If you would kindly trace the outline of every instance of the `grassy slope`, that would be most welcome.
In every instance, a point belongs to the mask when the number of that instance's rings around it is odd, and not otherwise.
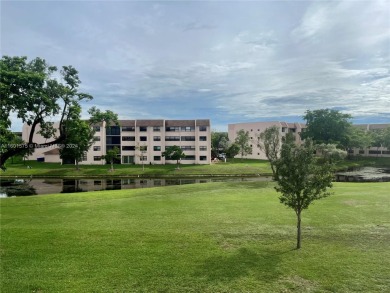
[[[390,183],[352,184],[335,184],[335,195],[319,201],[303,214],[303,248],[299,251],[293,249],[295,245],[295,215],[279,203],[271,183],[210,183],[204,184],[145,189],[1,199],[1,271],[2,292],[258,292],[386,292],[390,291],[388,280],[390,273],[390,242],[389,197]]]

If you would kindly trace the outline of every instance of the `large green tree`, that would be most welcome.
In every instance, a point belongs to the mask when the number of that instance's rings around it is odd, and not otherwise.
[[[332,165],[326,161],[318,161],[315,155],[315,146],[311,140],[307,139],[302,145],[298,145],[290,141],[283,143],[281,150],[280,158],[274,162],[276,169],[274,179],[277,183],[276,190],[281,194],[279,198],[281,203],[294,210],[297,218],[297,241],[296,248],[301,249],[301,215],[302,211],[308,208],[313,201],[317,200],[330,195],[328,190],[332,185],[333,174],[332,169]]]
[[[226,153],[229,146],[228,132],[219,132],[213,131],[211,134],[211,151],[212,157],[218,157],[222,153]]]
[[[252,154],[252,148],[250,144],[250,136],[249,131],[246,131],[242,129],[236,132],[235,144],[239,147],[240,151],[238,152],[241,154],[241,158],[249,154]]]
[[[177,167],[179,170],[180,166],[180,160],[186,156],[183,151],[179,146],[175,145],[174,146],[170,146],[166,147],[166,149],[162,154],[162,156],[169,160],[176,160],[177,162]]]
[[[44,146],[64,143],[66,136],[68,122],[76,115],[81,101],[93,99],[91,95],[79,91],[80,80],[76,69],[71,66],[63,66],[59,72],[60,78],[52,76],[58,71],[56,67],[48,65],[44,59],[38,58],[28,61],[26,57],[15,57],[3,56],[0,61],[0,141],[1,145],[0,152],[0,167],[4,170],[4,165],[7,160],[13,156],[23,153],[24,149],[31,151],[35,149],[37,145],[34,141],[34,135],[39,124],[41,128],[39,133],[48,140],[40,146]],[[27,141],[17,147],[8,143],[13,140],[14,135],[10,130],[12,126],[11,115],[15,115],[22,123],[26,123],[31,127]],[[57,132],[52,121],[53,117],[58,117],[59,123],[58,131]]]
[[[348,147],[348,137],[350,129],[352,126],[350,120],[352,117],[351,115],[342,113],[337,110],[329,109],[321,109],[317,110],[307,110],[303,117],[306,121],[306,129],[300,134],[303,139],[311,138],[315,143],[319,144],[323,143],[328,144],[336,144],[340,147],[344,149]]]
[[[71,159],[75,161],[76,169],[79,170],[79,163],[82,159],[85,153],[88,152],[94,141],[94,137],[96,132],[94,126],[98,126],[100,127],[105,121],[107,126],[113,124],[118,125],[118,118],[116,114],[110,110],[103,112],[95,107],[92,107],[88,112],[91,116],[89,120],[81,120],[80,116],[81,112],[81,107],[78,107],[78,112],[74,111],[74,117],[66,122],[66,137],[62,146],[64,147],[60,149],[60,155],[62,159]]]
[[[106,162],[110,163],[111,167],[110,170],[111,172],[114,171],[114,164],[115,158],[116,160],[120,151],[118,147],[114,147],[114,148],[107,150],[106,155],[102,156],[102,158],[106,160]]]

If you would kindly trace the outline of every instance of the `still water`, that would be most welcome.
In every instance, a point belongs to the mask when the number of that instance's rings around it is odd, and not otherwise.
[[[190,179],[186,178],[184,179],[174,178],[170,179],[164,178],[142,179],[117,178],[113,179],[109,178],[91,179],[74,179],[52,178],[14,179],[0,179],[0,197],[39,195],[58,193],[68,193],[92,191],[107,190],[133,189],[138,188],[145,188],[161,186],[181,185],[186,184],[194,184],[212,182],[231,182],[254,181],[271,181],[271,177],[236,177],[232,178],[222,177],[212,178],[202,178]]]

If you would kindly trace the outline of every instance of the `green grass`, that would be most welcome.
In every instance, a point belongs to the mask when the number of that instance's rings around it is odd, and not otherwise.
[[[180,170],[176,170],[176,164],[168,165],[145,165],[143,170],[142,165],[115,165],[115,172],[109,172],[110,165],[80,165],[80,170],[76,171],[74,165],[62,165],[59,163],[45,163],[33,161],[29,161],[25,163],[6,163],[7,170],[0,175],[5,176],[94,176],[163,176],[185,176],[208,175],[246,175],[269,174],[272,172],[268,161],[242,159],[231,159],[226,163],[219,163],[208,165],[180,165]],[[26,167],[31,165],[32,169]]]
[[[303,248],[295,251],[295,213],[279,203],[271,183],[245,182],[241,183],[213,183],[132,190],[96,192],[1,199],[1,292],[235,292],[389,292],[390,258],[390,230],[389,183],[335,183],[334,195],[317,202],[303,213]]]
[[[230,175],[241,176],[270,175],[272,174],[269,162],[263,160],[241,159],[228,159],[228,163],[219,163],[208,165],[181,165],[180,170],[176,170],[176,164],[168,165],[145,165],[143,170],[141,165],[115,165],[115,172],[109,172],[110,165],[80,165],[80,170],[76,171],[74,165],[62,165],[59,163],[45,163],[33,161],[29,161],[25,163],[16,161],[7,163],[7,168],[6,172],[2,172],[0,176],[42,176],[59,177],[68,176],[77,177],[100,176],[143,176],[147,177],[160,176],[219,176]],[[350,160],[346,160],[338,163],[337,169],[342,170],[354,167],[371,166],[379,166],[390,167],[390,158],[362,157],[357,157]],[[28,170],[27,165],[33,168]]]

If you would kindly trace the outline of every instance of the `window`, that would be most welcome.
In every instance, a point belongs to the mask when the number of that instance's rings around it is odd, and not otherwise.
[[[141,152],[147,151],[147,146],[140,146],[139,149]]]
[[[360,149],[359,152],[359,154],[364,154],[366,152],[364,150]]]
[[[123,126],[122,129],[122,131],[130,132],[131,131],[135,131],[135,127],[133,126]]]
[[[135,146],[122,146],[122,150],[125,151],[135,151]]]
[[[101,147],[99,146],[94,146],[93,149],[93,151],[100,151],[101,149]]]
[[[295,133],[296,131],[296,129],[294,128],[289,128],[289,132],[291,133]]]
[[[282,127],[282,132],[286,132],[287,128],[288,127]]]
[[[154,161],[161,161],[161,156],[155,156],[153,157]]]
[[[207,156],[201,156],[199,157],[200,161],[207,161]]]
[[[93,126],[94,131],[96,132],[100,132],[100,126]]]
[[[154,126],[153,129],[154,132],[159,132],[160,131],[160,127],[158,126]]]
[[[199,131],[207,131],[207,127],[205,126],[199,126]]]
[[[201,151],[207,151],[207,146],[200,146],[199,149]]]
[[[195,136],[182,136],[181,139],[181,141],[195,141]]]
[[[171,132],[180,131],[180,127],[166,127],[166,131],[169,132]]]
[[[154,146],[153,149],[155,151],[161,151],[161,146]]]
[[[95,156],[93,157],[94,161],[101,161],[101,156]]]
[[[85,151],[82,156],[81,161],[87,161],[87,154]]]
[[[192,127],[189,126],[185,127],[181,127],[181,131],[189,132],[194,131],[195,131],[195,127]]]
[[[141,136],[140,139],[140,141],[147,141],[147,137],[145,136]]]
[[[381,151],[379,150],[369,150],[369,154],[381,154]]]
[[[183,151],[186,150],[194,151],[195,150],[195,146],[181,146],[181,148]]]
[[[205,136],[200,136],[199,139],[201,141],[207,141],[207,137]]]
[[[122,139],[122,141],[135,141],[135,137],[133,136],[123,136]]]
[[[94,141],[100,141],[100,136],[94,136]]]
[[[153,141],[161,141],[161,137],[159,136],[154,136],[153,139]]]
[[[140,156],[140,161],[147,161],[147,156]]]
[[[123,156],[122,159],[122,163],[125,164],[130,164],[134,163],[134,156]]]
[[[184,160],[195,160],[195,156],[193,155],[185,155],[187,156],[182,159]]]
[[[165,141],[180,141],[180,137],[178,136],[166,136],[165,139]]]
[[[118,126],[110,126],[106,128],[108,129],[107,130],[106,134],[109,135],[120,135],[120,127]]]
[[[120,136],[107,136],[106,141],[107,144],[115,144],[120,145]]]
[[[145,126],[140,126],[139,128],[140,132],[146,132],[147,131],[147,127]]]

